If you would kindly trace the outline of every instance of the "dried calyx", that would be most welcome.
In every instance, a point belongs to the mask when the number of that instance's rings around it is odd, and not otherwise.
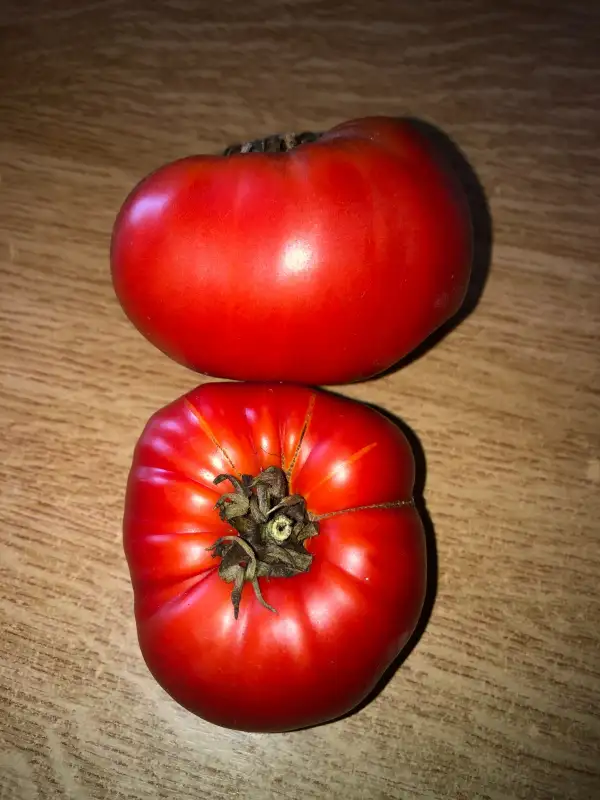
[[[322,135],[322,133],[306,131],[307,132],[297,133],[275,134],[264,138],[251,141],[230,146],[226,148],[223,154],[226,156],[237,154],[258,153],[278,153],[287,152],[300,145],[317,141]]]
[[[233,584],[232,597],[235,618],[237,619],[244,583],[250,582],[260,603],[271,611],[276,611],[262,597],[258,581],[260,577],[290,577],[309,571],[313,557],[304,546],[306,540],[318,534],[317,523],[309,516],[304,498],[299,495],[289,495],[288,484],[285,473],[279,467],[268,467],[256,477],[242,475],[240,481],[236,476],[223,474],[216,477],[214,483],[219,484],[228,479],[235,490],[221,496],[216,505],[221,519],[236,530],[239,534],[219,538],[210,549],[215,557],[220,557],[219,575],[225,581]]]

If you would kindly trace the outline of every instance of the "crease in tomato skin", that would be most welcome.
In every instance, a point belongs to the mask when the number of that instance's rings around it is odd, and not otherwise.
[[[190,606],[190,599],[202,589],[208,580],[216,575],[217,567],[213,566],[196,575],[192,575],[184,579],[162,584],[132,582],[135,590],[135,602],[136,616],[141,614],[145,625],[157,623],[166,618],[173,625],[173,614],[185,606]],[[137,602],[138,597],[143,599],[140,603]]]
[[[207,491],[210,491],[214,496],[218,497],[220,493],[214,486],[212,476],[208,475],[202,480],[182,468],[178,469],[174,467],[170,468],[160,467],[147,464],[140,466],[146,468],[149,472],[154,473],[154,477],[158,478],[166,476],[171,476],[180,481],[189,482]]]
[[[288,479],[290,487],[290,490],[293,494],[292,486],[294,478],[294,472],[300,453],[303,444],[311,422],[315,411],[316,399],[316,393],[312,392],[309,397],[306,413],[302,425],[297,442],[291,457],[288,467],[283,466],[284,471]],[[282,455],[282,461],[284,456]]]
[[[169,577],[178,580],[198,574],[215,565],[207,551],[216,535],[223,534],[222,530],[216,531],[209,527],[199,532],[175,533],[146,533],[143,537],[132,535],[126,543],[126,555],[135,579],[162,579]]]
[[[412,496],[411,498],[394,501],[373,504],[361,506],[350,507],[330,512],[326,512],[312,515],[315,521],[319,522],[346,514],[369,510],[388,510],[396,508],[415,508],[415,501]]]
[[[144,528],[144,534],[143,538],[155,536],[167,536],[184,537],[188,536],[209,534],[208,528],[198,529],[198,520],[191,520],[186,523],[179,523],[170,530],[152,532],[152,528],[156,525],[156,519],[153,517],[147,517],[141,516],[129,521],[134,530],[138,528]],[[221,522],[219,525],[215,525],[215,529],[221,529]],[[203,520],[203,527],[207,522],[207,520]],[[211,535],[214,535],[216,531],[212,531]],[[184,527],[187,523],[188,528]]]
[[[178,575],[172,574],[161,576],[150,576],[136,574],[135,583],[136,588],[147,592],[151,594],[158,594],[168,590],[174,590],[173,598],[179,597],[192,588],[200,581],[204,580],[212,573],[218,571],[218,565],[212,564],[208,564],[203,567],[196,567]],[[191,581],[195,581],[191,586],[187,586]],[[184,587],[180,589],[177,587]]]
[[[183,401],[187,408],[197,421],[200,427],[206,434],[216,448],[223,456],[225,458],[236,475],[240,475],[234,464],[232,459],[217,439],[210,426],[201,413],[186,397]]]
[[[186,480],[191,480],[206,489],[215,492],[213,481],[215,470],[220,471],[221,463],[211,471],[206,469],[204,454],[200,438],[207,437],[206,431],[196,427],[196,417],[192,417],[195,426],[190,430],[188,425],[182,424],[177,426],[164,421],[153,421],[136,447],[137,456],[141,471],[145,466],[149,471],[154,470],[157,477],[161,472],[166,475],[170,472],[175,476],[179,475]],[[213,444],[216,454],[223,452]],[[152,443],[151,450],[148,450],[148,442]],[[197,458],[202,453],[202,459]]]
[[[188,476],[174,472],[162,472],[162,467],[147,466],[143,465],[130,472],[127,483],[124,510],[125,521],[131,521],[137,528],[137,521],[150,520],[154,529],[155,525],[166,526],[167,530],[180,523],[186,526],[210,525],[213,520],[213,508],[221,493],[212,482],[215,478],[210,474],[211,485],[190,480]],[[167,508],[179,513],[170,515],[165,512]]]

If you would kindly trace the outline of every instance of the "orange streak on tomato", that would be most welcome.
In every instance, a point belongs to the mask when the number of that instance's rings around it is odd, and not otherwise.
[[[316,400],[316,394],[312,393],[309,399],[307,410],[298,441],[288,467],[286,468],[284,464],[282,463],[282,467],[291,480],[291,474],[297,460],[300,449],[314,413],[314,408]],[[282,454],[282,460],[283,462],[283,452]]]
[[[236,468],[230,456],[219,442],[207,421],[204,418],[197,408],[186,398],[184,398],[184,404],[193,415],[203,431],[207,436],[215,447],[223,456],[227,461],[237,476],[241,478],[241,474]]]
[[[347,459],[336,465],[336,468],[329,473],[309,490],[304,492],[305,501],[311,493],[318,488],[319,488],[328,481],[335,477],[338,472],[342,469],[353,464],[377,446],[377,442],[372,442],[372,443],[362,448]]]

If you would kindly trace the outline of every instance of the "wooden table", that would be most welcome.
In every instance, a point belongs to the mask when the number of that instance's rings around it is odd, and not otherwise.
[[[343,798],[347,800],[390,798],[506,798],[578,800],[600,798],[600,432],[599,103],[598,14],[589,3],[370,1],[257,2],[5,0],[0,11],[1,269],[0,738],[1,800],[45,798]],[[427,460],[426,500],[436,533],[438,568],[436,603],[419,643],[379,696],[356,716],[317,729],[284,735],[247,735],[212,727],[176,706],[150,677],[138,651],[132,613],[132,596],[120,536],[123,495],[133,444],[150,413],[201,380],[155,351],[124,318],[111,289],[107,251],[113,218],[126,193],[144,174],[170,159],[275,131],[326,127],[347,118],[375,113],[415,115],[434,123],[455,139],[480,177],[494,221],[489,277],[474,311],[425,355],[402,370],[342,391],[400,414],[420,438]],[[480,272],[489,252],[483,213],[478,232]]]

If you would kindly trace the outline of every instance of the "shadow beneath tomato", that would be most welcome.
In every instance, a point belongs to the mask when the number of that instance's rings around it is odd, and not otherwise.
[[[493,225],[489,206],[485,192],[474,169],[456,143],[444,132],[432,124],[418,118],[406,117],[405,119],[429,140],[443,162],[450,168],[457,178],[466,196],[471,215],[473,228],[473,254],[471,275],[465,298],[459,310],[414,350],[395,364],[368,380],[372,381],[397,372],[422,357],[459,325],[467,317],[475,310],[483,294],[490,270],[493,244]]]

